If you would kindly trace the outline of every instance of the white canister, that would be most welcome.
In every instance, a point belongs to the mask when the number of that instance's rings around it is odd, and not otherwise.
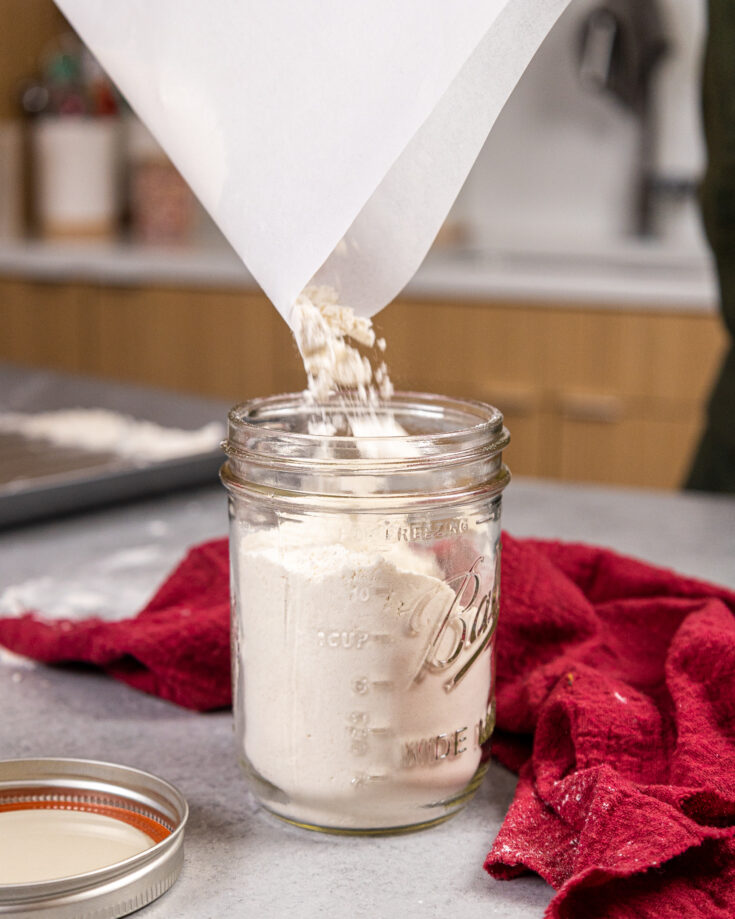
[[[40,118],[33,126],[33,145],[35,180],[35,206],[40,232],[46,237],[105,237],[114,234],[117,228],[120,209],[119,156],[120,146],[120,127],[118,119],[109,117],[95,119],[74,116]]]

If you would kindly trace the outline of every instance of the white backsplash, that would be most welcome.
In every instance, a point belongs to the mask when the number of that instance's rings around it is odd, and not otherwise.
[[[546,40],[496,124],[458,200],[453,216],[468,225],[474,244],[493,248],[602,246],[629,236],[634,225],[633,207],[638,135],[636,119],[611,97],[591,93],[581,86],[576,72],[581,22],[599,0],[575,0]],[[659,139],[657,159],[661,176],[668,179],[696,179],[701,173],[704,157],[699,110],[700,57],[706,21],[704,0],[660,0],[671,36],[672,51],[660,68],[656,87]],[[689,249],[704,248],[695,200],[666,205],[661,234],[673,246]]]
[[[700,110],[702,49],[706,28],[706,0],[661,0],[672,35],[672,52],[662,64],[657,89],[659,128],[658,166],[662,174],[674,178],[699,175],[704,165],[705,157]]]

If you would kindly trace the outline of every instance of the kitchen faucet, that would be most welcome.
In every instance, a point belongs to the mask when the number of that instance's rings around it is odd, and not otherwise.
[[[657,175],[655,161],[657,134],[656,114],[653,96],[653,82],[659,65],[669,51],[671,46],[658,0],[601,0],[586,14],[580,30],[579,77],[584,88],[613,97],[637,119],[639,130],[634,231],[638,236],[651,237],[655,229],[655,202],[661,196],[679,197],[692,193],[695,183],[668,181]]]

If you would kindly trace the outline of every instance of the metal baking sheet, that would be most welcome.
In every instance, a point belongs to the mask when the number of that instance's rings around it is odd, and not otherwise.
[[[224,458],[221,449],[138,465],[131,460],[116,454],[73,449],[14,433],[0,431],[0,528],[48,517],[191,486],[217,482],[218,470]],[[195,430],[214,421],[225,424],[228,405],[216,401],[191,397],[135,385],[117,383],[86,377],[0,363],[0,411],[29,413],[78,408],[102,408],[172,428]]]

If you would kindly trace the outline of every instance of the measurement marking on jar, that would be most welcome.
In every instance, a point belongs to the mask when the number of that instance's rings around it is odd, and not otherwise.
[[[319,646],[325,648],[348,650],[361,650],[370,640],[380,644],[388,644],[393,642],[393,636],[389,633],[373,633],[357,630],[319,630],[316,635]]]
[[[500,517],[500,512],[499,507],[494,507],[491,511],[489,515],[482,519],[475,520],[475,526],[481,526],[486,524],[495,522],[499,521]]]
[[[384,644],[391,643],[394,637],[389,633],[374,633],[370,636],[372,640],[378,643]]]
[[[346,728],[350,741],[350,752],[357,756],[362,756],[366,755],[369,749],[369,731],[367,726],[369,722],[369,713],[360,711],[352,711],[348,716]]]
[[[366,602],[374,597],[383,598],[389,596],[391,592],[390,588],[386,586],[370,586],[363,585],[357,586],[351,589],[350,598],[352,602]]]
[[[367,786],[367,785],[386,781],[389,779],[388,774],[374,774],[358,773],[351,778],[351,785],[358,790]]]
[[[371,637],[370,633],[356,630],[347,631],[333,630],[331,631],[321,630],[317,632],[317,640],[320,647],[349,650],[353,648],[359,650],[366,644]]]
[[[395,684],[391,681],[385,680],[371,680],[366,676],[362,676],[353,680],[351,685],[353,692],[359,695],[366,695],[372,690],[384,691],[393,689]]]

